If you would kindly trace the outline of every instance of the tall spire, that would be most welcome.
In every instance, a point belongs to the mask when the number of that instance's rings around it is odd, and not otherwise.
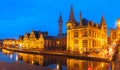
[[[73,7],[71,4],[70,15],[69,20],[74,20],[74,16]]]
[[[80,26],[82,26],[82,12],[80,10]]]
[[[62,34],[62,24],[63,22],[61,12],[59,18],[58,22],[59,30],[59,34],[57,35],[61,36]]]
[[[101,25],[100,23],[101,28],[106,29],[107,29],[106,23],[103,15],[102,14]]]
[[[60,12],[59,21],[57,22],[62,23],[63,22],[62,18],[62,14]]]

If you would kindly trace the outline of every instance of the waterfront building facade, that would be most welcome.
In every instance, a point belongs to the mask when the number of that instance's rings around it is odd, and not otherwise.
[[[9,47],[7,46],[11,47],[14,47],[16,44],[16,40],[14,39],[4,39],[3,42],[3,47]]]
[[[25,35],[23,36],[19,36],[19,41],[20,47],[21,45],[23,49],[44,49],[44,43],[43,36],[47,36],[49,34],[47,32],[35,31],[33,29],[31,33],[25,33]]]
[[[82,53],[83,52],[93,49],[99,49],[99,50],[103,48],[106,48],[107,46],[107,28],[106,23],[104,17],[105,16],[102,16],[101,23],[99,24],[95,23],[84,18],[82,20],[82,13],[80,13],[80,22],[77,22],[74,17],[73,7],[71,7],[69,20],[68,21],[66,25],[67,27],[67,51],[74,51]]]
[[[118,19],[117,22],[117,28],[116,29],[112,29],[111,27],[110,31],[110,43],[111,45],[115,43],[120,40],[120,19]]]
[[[34,31],[34,30],[30,33],[25,33],[25,35],[23,36],[19,36],[19,46],[23,49],[28,49],[43,50],[43,49],[50,50],[65,50],[66,44],[66,36],[61,35],[63,36],[50,36],[49,37],[48,32]]]

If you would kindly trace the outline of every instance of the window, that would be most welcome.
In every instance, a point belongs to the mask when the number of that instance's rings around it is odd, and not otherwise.
[[[92,41],[92,45],[94,48],[95,44],[95,41],[93,39]]]
[[[78,40],[74,40],[74,44],[77,45],[78,45],[79,41]]]
[[[78,32],[76,30],[74,33],[74,37],[78,37]]]
[[[113,32],[113,39],[116,39],[116,34],[117,33]]]
[[[91,31],[89,31],[89,35],[91,38]]]
[[[74,50],[77,51],[78,49],[78,45],[79,41],[78,40],[74,40]]]
[[[69,29],[72,27],[68,26],[68,30]]]
[[[87,37],[87,31],[84,31],[83,33],[83,37]]]
[[[88,40],[83,40],[83,47],[87,48],[88,46]]]

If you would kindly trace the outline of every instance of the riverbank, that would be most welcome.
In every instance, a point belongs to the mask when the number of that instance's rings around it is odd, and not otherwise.
[[[53,69],[46,68],[39,65],[40,66],[37,66],[29,64],[25,64],[17,62],[10,63],[0,62],[0,70],[51,70]]]
[[[89,60],[99,61],[106,62],[110,62],[112,61],[108,58],[100,56],[97,54],[87,54],[89,55],[85,54],[81,54],[69,52],[63,51],[57,51],[53,50],[55,51],[51,50],[39,50],[41,51],[35,50],[28,50],[24,49],[10,48],[3,48],[10,51],[25,53],[38,54],[45,55],[49,55],[60,56],[72,58],[78,59]]]

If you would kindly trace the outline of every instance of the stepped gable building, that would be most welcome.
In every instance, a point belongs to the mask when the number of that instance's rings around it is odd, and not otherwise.
[[[43,36],[47,36],[49,34],[47,32],[35,31],[33,29],[31,33],[25,33],[25,35],[23,36],[19,36],[19,41],[20,47],[21,45],[23,49],[44,49],[44,43]]]
[[[66,46],[66,36],[61,35],[57,36],[50,36],[49,37],[48,32],[45,32],[35,31],[34,30],[30,33],[25,33],[25,35],[23,36],[19,36],[19,46],[20,46],[24,49],[33,49],[42,50],[40,49],[44,50],[42,49],[51,50],[65,50]]]
[[[107,44],[107,28],[106,23],[103,15],[100,23],[100,25],[93,22],[84,18],[82,18],[82,14],[80,11],[80,21],[78,22],[75,20],[74,15],[73,7],[71,6],[70,14],[68,22],[66,23],[67,29],[67,51],[74,51],[82,53],[83,52],[88,51],[92,49],[97,49],[99,50],[103,48],[106,48]]]
[[[63,34],[62,31],[62,24],[63,22],[61,12],[58,20],[58,35],[56,36],[50,36],[49,37],[48,32],[34,31],[34,30],[30,33],[25,33],[25,35],[23,36],[19,36],[19,46],[20,46],[24,49],[41,49],[56,50],[66,50],[66,34]]]
[[[119,45],[120,41],[120,17],[117,21],[117,28],[116,29],[112,29],[111,27],[110,32],[110,45],[113,44],[115,44],[117,42]]]

